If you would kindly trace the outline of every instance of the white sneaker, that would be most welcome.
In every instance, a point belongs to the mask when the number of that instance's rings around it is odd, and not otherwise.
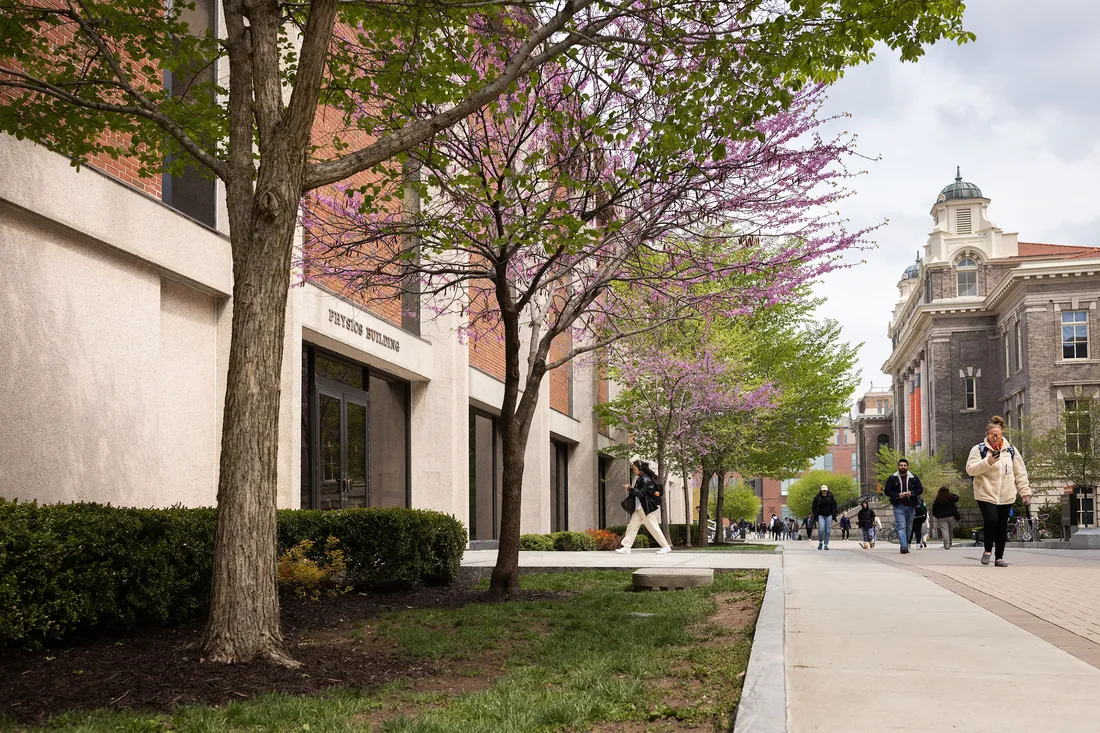
[[[671,552],[672,550],[671,546],[664,546],[657,550],[658,551],[654,554],[665,554]]]
[[[613,551],[620,554],[630,554],[631,552],[631,548],[625,547],[621,547]]]

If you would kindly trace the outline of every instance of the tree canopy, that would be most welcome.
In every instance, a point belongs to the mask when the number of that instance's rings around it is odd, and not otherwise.
[[[834,473],[822,470],[812,470],[807,472],[790,486],[787,498],[787,505],[794,516],[801,517],[812,513],[812,506],[814,498],[819,494],[821,485],[827,485],[835,497],[838,505],[852,500],[859,497],[859,487],[854,477],[849,474]]]

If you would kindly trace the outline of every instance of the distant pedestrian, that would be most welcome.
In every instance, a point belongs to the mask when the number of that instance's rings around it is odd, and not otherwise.
[[[884,493],[890,500],[893,510],[901,554],[909,554],[909,537],[912,530],[917,502],[924,490],[918,477],[908,472],[908,460],[902,457],[897,463],[898,471],[889,477],[884,488]]]
[[[841,529],[842,536],[842,540],[846,542],[849,541],[851,522],[849,517],[846,515],[841,516],[839,524]]]
[[[794,517],[789,517],[787,521],[788,534],[789,540],[798,540],[798,524]]]
[[[779,541],[784,538],[785,532],[785,528],[781,520],[774,513],[771,518],[771,525],[770,525],[773,541]]]
[[[948,486],[942,486],[938,491],[932,506],[932,518],[940,532],[943,543],[944,549],[951,549],[953,534],[957,521],[961,518],[958,508],[959,496],[951,492]]]
[[[837,503],[835,497],[830,491],[827,485],[821,484],[818,496],[814,498],[812,506],[812,514],[816,517],[819,531],[819,549],[829,550],[829,542],[831,534],[831,527],[838,510]]]
[[[806,516],[802,523],[802,525],[804,528],[807,536],[807,540],[812,541],[813,537],[812,536],[814,524],[812,514]]]
[[[915,508],[913,527],[909,539],[910,544],[916,543],[919,548],[926,548],[927,544],[925,540],[925,525],[928,513],[927,506],[923,497],[918,497],[918,502]]]
[[[857,516],[857,523],[862,533],[862,538],[861,547],[864,549],[873,548],[875,542],[877,517],[875,511],[870,508],[868,501],[864,500]]]
[[[971,449],[966,466],[967,473],[974,478],[974,496],[984,519],[984,553],[981,559],[982,565],[988,565],[995,547],[995,567],[1008,567],[1003,558],[1007,535],[1007,524],[1011,508],[1018,494],[1026,506],[1030,504],[1031,492],[1027,473],[1022,456],[1003,436],[1004,419],[995,415],[986,426],[986,439]]]
[[[631,465],[631,472],[636,477],[633,487],[628,484],[624,487],[628,496],[622,503],[624,509],[630,511],[629,506],[634,505],[622,544],[615,552],[629,555],[640,527],[644,523],[652,536],[661,547],[656,554],[663,554],[671,551],[671,547],[661,531],[658,514],[661,505],[663,490],[657,476],[645,461],[635,460]]]

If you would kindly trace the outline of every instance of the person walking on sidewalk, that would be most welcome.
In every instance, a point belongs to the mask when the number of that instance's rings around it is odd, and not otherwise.
[[[645,461],[635,460],[631,466],[631,472],[636,478],[633,486],[625,485],[627,496],[622,503],[624,509],[628,511],[633,508],[622,544],[615,552],[622,554],[630,553],[640,526],[644,523],[652,536],[660,546],[656,554],[662,554],[672,551],[661,530],[658,515],[661,505],[663,490],[656,475]]]
[[[786,528],[784,523],[773,513],[771,522],[771,526],[773,541],[780,541],[786,538]]]
[[[850,518],[846,515],[842,515],[839,522],[842,534],[842,540],[846,542],[849,540],[851,525]]]
[[[944,549],[951,549],[953,534],[957,521],[961,518],[957,505],[959,501],[959,496],[951,492],[948,486],[941,486],[934,500],[932,508],[932,518],[940,532],[943,543]]]
[[[812,513],[817,519],[819,535],[819,543],[818,550],[829,550],[829,542],[831,534],[831,526],[838,509],[835,497],[829,490],[828,485],[822,484],[819,493],[814,499],[812,505]]]
[[[813,514],[808,514],[804,520],[802,524],[805,530],[807,536],[806,540],[812,541],[812,536],[814,524]],[[816,496],[815,499],[816,502]]]
[[[861,507],[857,516],[857,524],[862,533],[862,538],[861,547],[864,549],[873,548],[875,540],[877,516],[874,510],[870,508],[868,500],[861,501]]]
[[[909,554],[909,537],[912,530],[917,503],[924,489],[918,477],[908,472],[908,459],[900,458],[897,465],[898,471],[889,477],[884,488],[884,493],[890,500],[893,510],[901,554]]]
[[[1007,523],[1012,506],[1018,494],[1025,505],[1029,505],[1031,494],[1027,472],[1022,456],[1003,436],[1005,421],[999,416],[993,416],[986,427],[986,439],[971,449],[966,466],[967,473],[974,478],[974,495],[983,517],[984,527],[984,553],[981,559],[982,565],[988,565],[995,548],[995,567],[1008,567],[1003,558],[1007,535]]]
[[[927,506],[923,497],[919,497],[915,510],[913,524],[913,528],[908,543],[913,544],[915,539],[917,546],[921,548],[926,548],[927,544],[925,538],[925,525],[927,518]]]

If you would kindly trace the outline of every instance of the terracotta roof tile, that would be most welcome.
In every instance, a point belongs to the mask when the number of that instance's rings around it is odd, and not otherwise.
[[[1052,256],[1066,258],[1077,255],[1084,252],[1096,250],[1098,248],[1086,246],[1068,245],[1045,243],[1022,242],[1018,242],[1019,247],[1018,252],[1020,257],[1039,256]]]

